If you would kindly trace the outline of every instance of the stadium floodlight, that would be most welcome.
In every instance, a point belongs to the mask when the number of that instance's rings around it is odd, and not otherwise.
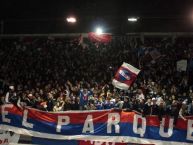
[[[103,32],[102,28],[98,27],[97,29],[96,27],[96,33],[97,35],[101,35]]]
[[[74,17],[67,17],[66,19],[68,23],[75,23],[76,22],[76,18]]]
[[[136,17],[131,17],[127,19],[129,20],[127,21],[132,22],[137,22],[138,18]]]

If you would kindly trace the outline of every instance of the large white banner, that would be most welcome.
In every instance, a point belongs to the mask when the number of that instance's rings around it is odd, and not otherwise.
[[[9,145],[11,143],[18,143],[20,136],[20,135],[13,132],[8,131],[4,131],[0,130],[0,145]]]

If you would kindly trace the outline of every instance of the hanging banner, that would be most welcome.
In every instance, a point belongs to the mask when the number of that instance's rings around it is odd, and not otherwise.
[[[153,144],[143,144],[127,143],[120,143],[104,141],[89,141],[79,140],[81,141],[77,140],[59,140],[49,139],[41,138],[33,137],[32,140],[32,144],[43,145],[155,145]]]
[[[59,145],[138,145],[140,144],[136,144],[122,143],[109,142],[105,141],[107,142],[97,141],[87,141],[79,140],[81,141],[77,140],[54,140],[41,138],[37,138],[33,137],[32,139],[32,143],[34,144],[43,145],[56,145],[54,144]]]
[[[58,113],[53,113],[41,111],[35,109],[25,108],[21,109],[11,104],[7,104],[0,107],[1,111],[0,118],[0,130],[12,131],[18,134],[28,135],[35,137],[60,140],[83,140],[108,142],[127,143],[149,144],[164,145],[189,145],[193,144],[193,117],[186,117],[186,121],[179,119],[177,121],[177,125],[173,126],[174,119],[169,117],[164,117],[161,125],[157,116],[150,116],[145,118],[140,115],[133,112],[128,112],[113,110],[91,111],[69,111]]]

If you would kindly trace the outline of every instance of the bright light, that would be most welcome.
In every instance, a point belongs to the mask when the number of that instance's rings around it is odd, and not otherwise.
[[[127,21],[132,22],[137,22],[138,18],[134,17],[132,17],[127,19],[129,20]]]
[[[97,35],[101,35],[103,32],[102,28],[96,28],[96,33]]]
[[[76,18],[74,17],[69,17],[65,20],[67,20],[67,22],[71,23],[75,23],[76,22]]]

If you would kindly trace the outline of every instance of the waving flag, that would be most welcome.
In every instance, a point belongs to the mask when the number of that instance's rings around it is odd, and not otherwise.
[[[88,38],[93,42],[107,43],[108,43],[112,40],[112,36],[109,34],[101,34],[99,35],[93,32],[89,32],[91,33],[88,33]]]
[[[115,87],[120,89],[127,90],[130,86],[135,80],[140,71],[140,70],[127,63],[124,62],[117,72],[112,82],[112,83]]]

